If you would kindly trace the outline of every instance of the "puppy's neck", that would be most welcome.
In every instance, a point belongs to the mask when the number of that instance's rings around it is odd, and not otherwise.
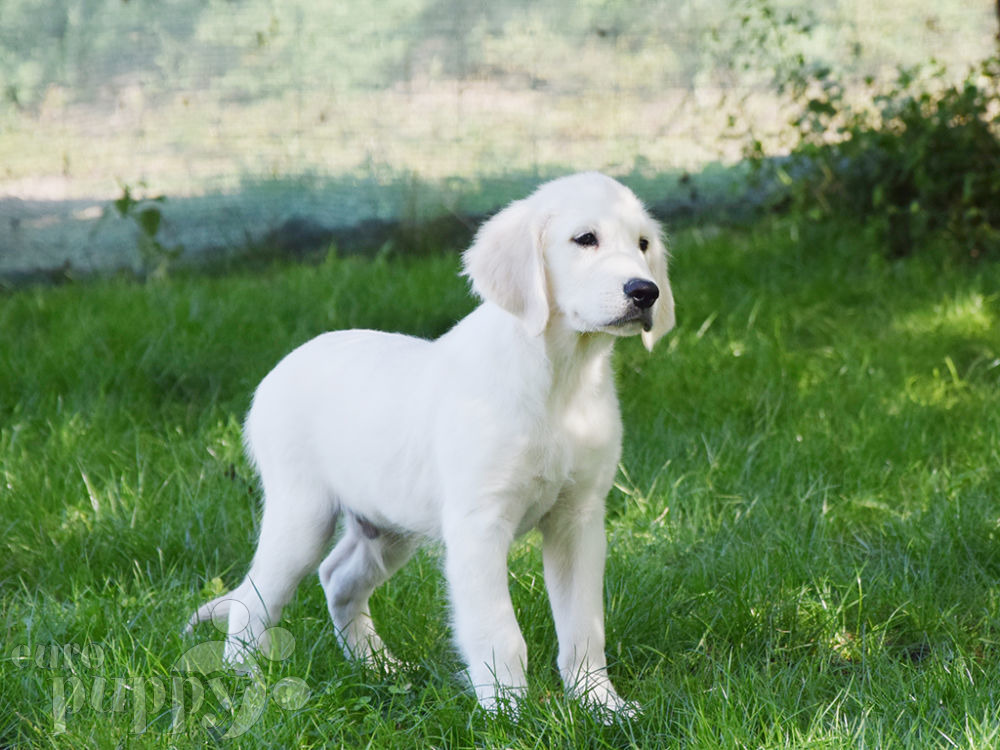
[[[549,325],[542,335],[550,367],[554,390],[559,391],[573,391],[579,387],[590,388],[598,388],[610,384],[610,360],[614,344],[614,336],[600,332],[581,333],[559,325],[557,321],[551,321]]]

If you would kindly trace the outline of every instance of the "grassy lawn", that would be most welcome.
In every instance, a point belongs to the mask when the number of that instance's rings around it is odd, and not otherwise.
[[[126,746],[413,747],[1000,747],[1000,267],[954,265],[930,256],[885,262],[862,226],[802,226],[767,220],[747,230],[689,229],[675,235],[673,277],[680,326],[649,357],[635,340],[621,344],[616,357],[627,438],[618,485],[608,499],[609,556],[606,597],[610,670],[622,694],[643,704],[642,716],[604,727],[561,694],[537,536],[527,536],[512,552],[512,592],[529,648],[532,696],[519,722],[485,717],[458,680],[436,550],[421,554],[374,597],[374,615],[387,642],[412,668],[388,678],[366,672],[341,658],[316,580],[303,583],[283,622],[294,641],[285,659],[267,663],[262,678],[184,672],[183,656],[222,635],[206,623],[192,636],[180,635],[188,613],[208,596],[240,581],[251,554],[258,491],[240,449],[240,422],[255,384],[286,351],[324,329],[368,326],[436,337],[471,308],[455,252],[422,258],[342,259],[219,275],[181,275],[141,286],[124,278],[0,295],[0,483],[2,651],[0,661],[0,746],[87,747]],[[237,740],[222,739],[235,711],[248,730]]]

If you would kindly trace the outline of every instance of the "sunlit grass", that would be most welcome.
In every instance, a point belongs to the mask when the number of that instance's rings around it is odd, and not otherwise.
[[[919,335],[933,334],[978,335],[994,330],[998,325],[996,310],[1000,292],[994,292],[988,297],[980,291],[964,290],[954,297],[935,304],[929,308],[912,312],[896,322],[896,328],[902,332]]]
[[[746,230],[688,230],[674,237],[673,277],[680,326],[649,356],[635,340],[621,343],[616,359],[626,434],[621,473],[608,501],[607,629],[612,673],[622,693],[643,703],[642,717],[604,728],[563,696],[554,667],[555,640],[542,578],[538,536],[530,533],[511,553],[511,590],[529,646],[531,693],[519,722],[484,717],[457,678],[437,549],[424,551],[374,597],[374,615],[392,649],[413,667],[393,677],[370,674],[341,659],[316,581],[306,580],[283,621],[296,645],[289,659],[269,666],[267,686],[298,677],[311,691],[303,706],[288,711],[274,692],[240,745],[298,747],[985,747],[997,744],[1000,659],[1000,304],[996,266],[944,267],[930,257],[885,263],[857,227],[805,227],[768,221]],[[171,685],[181,654],[222,636],[209,624],[189,638],[179,633],[192,607],[240,580],[251,555],[258,492],[240,449],[240,423],[254,386],[283,353],[324,329],[366,326],[436,337],[472,307],[455,252],[424,258],[328,259],[317,266],[286,265],[216,277],[183,274],[144,286],[122,279],[21,291],[0,297],[0,493],[3,642],[0,745],[201,747],[214,736],[201,719],[232,716],[210,687],[201,707],[175,721],[169,692],[136,735],[133,693],[114,694],[115,685]],[[75,676],[89,693],[64,715],[65,732],[54,736],[53,690]],[[250,687],[246,679],[222,674],[216,687],[240,706]],[[83,659],[87,645],[104,660]]]

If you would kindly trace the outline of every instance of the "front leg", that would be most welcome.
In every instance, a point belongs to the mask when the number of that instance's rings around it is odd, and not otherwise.
[[[526,645],[517,623],[508,587],[507,555],[514,535],[502,524],[484,524],[480,518],[473,522],[467,515],[461,523],[452,524],[445,531],[446,559],[446,573],[453,609],[454,632],[457,644],[468,667],[469,676],[480,704],[489,711],[496,711],[509,702],[509,708],[516,711],[516,702],[525,691],[527,652]]]
[[[544,572],[559,643],[558,667],[569,694],[596,708],[631,715],[637,710],[618,696],[607,673],[603,607],[603,577],[606,549],[603,498],[595,495],[587,498],[563,497],[542,521]]]

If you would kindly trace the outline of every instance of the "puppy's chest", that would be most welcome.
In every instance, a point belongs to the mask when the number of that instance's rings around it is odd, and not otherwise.
[[[584,402],[566,404],[550,413],[545,425],[534,434],[522,456],[521,476],[527,480],[523,495],[525,516],[520,526],[525,530],[534,526],[538,519],[547,512],[560,497],[576,488],[589,489],[613,474],[620,450],[621,426],[614,404]]]

